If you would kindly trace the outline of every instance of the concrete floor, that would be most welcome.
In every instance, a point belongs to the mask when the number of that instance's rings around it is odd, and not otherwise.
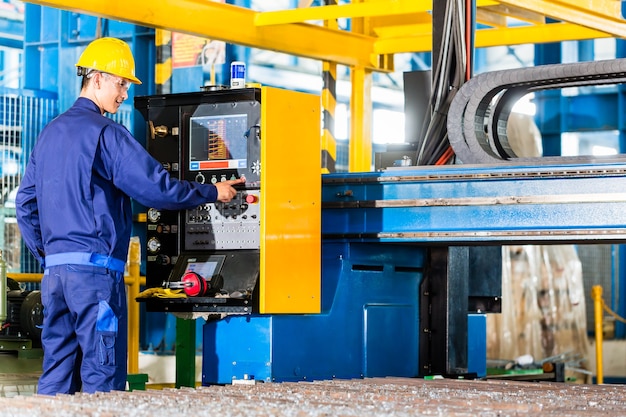
[[[41,358],[20,358],[14,353],[0,353],[0,397],[10,397],[18,395],[32,395],[36,390],[36,386],[41,370]],[[139,360],[139,373],[145,374],[149,376],[148,384],[161,384],[166,385],[175,383],[176,360],[174,356],[170,355],[165,356],[140,353]],[[602,360],[605,382],[610,382],[611,379],[626,380],[626,340],[603,340]],[[590,349],[589,368],[596,375],[596,355],[595,345],[592,340]],[[197,381],[201,381],[201,373],[202,357],[196,356],[196,369]]]
[[[19,356],[17,352],[0,351],[0,397],[12,397],[18,395],[31,395],[36,392],[36,387],[41,370],[42,356],[42,351],[33,349]]]

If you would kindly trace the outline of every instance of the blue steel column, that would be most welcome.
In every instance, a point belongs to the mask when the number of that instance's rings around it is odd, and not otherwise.
[[[59,45],[58,25],[53,23],[60,21],[61,11],[27,3],[25,3],[24,67],[24,88],[28,89],[58,92],[58,83],[60,79],[59,68]],[[42,24],[45,20],[47,25]]]

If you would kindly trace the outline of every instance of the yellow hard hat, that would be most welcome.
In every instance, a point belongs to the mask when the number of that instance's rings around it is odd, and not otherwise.
[[[130,47],[127,43],[117,38],[103,37],[93,41],[86,47],[75,66],[78,67],[78,75],[86,75],[89,69],[100,71],[118,76],[127,79],[136,84],[141,84],[141,82],[135,75],[135,64]]]

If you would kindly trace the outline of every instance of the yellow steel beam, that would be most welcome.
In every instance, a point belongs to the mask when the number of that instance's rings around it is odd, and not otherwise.
[[[372,116],[372,99],[371,95],[372,79],[372,72],[361,68],[352,68],[350,77],[353,88],[352,89],[350,103],[350,127],[349,156],[348,166],[349,172],[367,172],[371,171],[372,163],[372,128],[371,124]]]
[[[350,134],[348,162],[348,168],[350,172],[367,172],[371,171],[372,159],[372,128],[371,124],[372,116],[372,98],[371,94],[372,84],[372,72],[362,67],[352,67],[350,70],[351,90],[350,103]],[[356,33],[367,34],[372,30],[370,18],[356,18],[352,20],[351,31]],[[369,0],[353,0],[353,3],[365,3]]]
[[[404,15],[418,13],[428,13],[432,11],[432,0],[371,0],[367,2],[355,2],[348,4],[302,8],[284,10],[270,11],[259,13],[255,19],[255,23],[260,26],[335,19],[344,18],[352,18],[375,17],[394,15]],[[498,1],[492,0],[477,0],[477,7],[485,7],[498,5]]]
[[[429,25],[429,32],[433,30],[430,27],[432,23],[432,13],[413,13],[415,14],[394,15],[378,16],[369,18],[372,29],[378,36],[386,36],[378,34],[388,29],[392,29],[399,27],[414,25]]]
[[[388,51],[384,53],[424,52],[428,52],[432,50],[432,32],[428,32],[409,36],[402,36],[390,38],[381,38],[377,40],[374,46],[374,51]]]
[[[475,36],[475,45],[477,48],[497,46],[558,42],[570,40],[582,40],[613,37],[608,33],[568,23],[554,23],[550,24],[539,25],[477,30]],[[383,54],[413,52],[427,52],[432,50],[432,37],[429,33],[420,35],[380,39],[375,43],[374,50],[376,54]]]
[[[579,9],[588,13],[599,14],[615,19],[622,20],[622,2],[617,0],[551,0],[552,3],[559,3],[567,7],[571,7]]]
[[[621,6],[621,2],[613,0],[571,0],[563,1],[533,0],[498,0],[502,3],[530,11],[535,12],[554,19],[575,24],[609,34],[616,37],[626,37],[626,22],[621,16],[621,10],[617,9]]]
[[[325,60],[348,66],[358,66],[372,70],[391,71],[391,68],[381,67],[381,63],[390,64],[389,60],[381,60],[372,53],[374,41],[373,37],[351,32],[335,30],[316,25],[304,24],[295,24],[258,27],[253,23],[258,12],[249,9],[221,3],[204,0],[135,0],[131,3],[119,0],[26,0],[30,3],[109,18],[144,26],[157,28],[219,40],[244,46],[275,51],[320,60]]]
[[[432,3],[428,1],[404,0],[392,0],[390,1],[374,1],[362,3],[356,3],[293,9],[287,10],[270,11],[258,13],[255,18],[255,24],[259,26],[304,22],[308,21],[325,20],[344,18],[367,17],[390,15],[398,15],[429,12],[432,8]]]
[[[554,23],[552,24],[518,27],[502,29],[491,29],[481,30],[476,32],[476,47],[483,47],[528,44],[534,44],[554,42],[560,42],[570,40],[585,40],[611,37],[610,34],[568,23]]]
[[[139,25],[215,39],[244,46],[274,51],[376,71],[393,71],[393,61],[388,55],[398,53],[425,52],[432,50],[432,25],[429,21],[428,11],[432,8],[432,0],[386,0],[354,1],[347,5],[313,7],[277,12],[257,12],[246,8],[204,0],[136,0],[131,4],[118,0],[26,0],[31,3],[128,22]],[[612,36],[626,38],[626,24],[621,16],[620,1],[613,0],[477,0],[478,16],[486,21],[490,19],[497,28],[476,30],[476,47],[589,39]],[[353,18],[353,24],[366,15],[369,29],[361,33],[345,31],[306,23],[277,24],[281,19],[289,21],[313,18],[326,20],[347,15]],[[514,18],[533,23],[540,23],[545,16],[565,22],[563,26],[538,24],[522,27],[502,27],[503,21],[494,15],[508,13]]]
[[[508,22],[506,16],[492,11],[485,8],[481,8],[476,10],[476,19],[477,23],[486,25],[492,27],[507,27]]]
[[[378,35],[379,39],[389,39],[408,36],[413,36],[432,35],[432,24],[430,23],[407,25],[400,25],[380,27],[376,27],[372,30]]]
[[[545,16],[530,10],[521,9],[515,6],[500,4],[502,5],[484,7],[477,10],[477,15],[481,12],[491,12],[499,15],[505,18],[510,17],[515,19],[533,24],[545,24]],[[477,18],[478,21],[478,15]]]

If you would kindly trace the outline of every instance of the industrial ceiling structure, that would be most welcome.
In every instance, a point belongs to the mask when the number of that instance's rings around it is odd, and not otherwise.
[[[136,0],[131,4],[117,0],[28,0],[29,3],[175,32],[224,41],[231,44],[283,53],[349,67],[352,92],[350,98],[349,170],[353,172],[370,171],[372,156],[372,95],[372,72],[394,73],[394,55],[445,50],[439,41],[444,37],[442,11],[448,3],[416,0],[354,0],[350,2],[328,0],[322,7],[310,0],[299,1],[298,7],[258,11],[248,6],[256,4],[247,0],[235,0],[227,4],[221,1],[193,0],[160,1]],[[626,25],[622,18],[621,2],[598,0],[457,0],[456,10],[471,11],[459,17],[462,26],[457,28],[465,37],[464,55],[471,57],[471,49],[505,45],[532,44],[603,38],[626,37]],[[335,102],[322,96],[322,108],[332,108]],[[436,69],[438,52],[434,52],[432,69]],[[473,63],[468,62],[466,74],[471,75]]]
[[[119,20],[141,25],[222,40],[226,42],[379,71],[393,71],[393,61],[385,57],[392,54],[430,51],[432,47],[432,1],[412,0],[354,0],[350,3],[309,7],[312,1],[301,1],[299,8],[259,12],[248,8],[206,0],[183,0],[160,2],[137,0],[132,3],[116,0],[92,0],[88,2],[76,0],[28,0],[31,3]],[[626,37],[626,23],[622,19],[621,1],[589,0],[476,0],[475,19],[478,28],[475,32],[475,47],[480,47],[590,39],[608,37]],[[322,22],[337,19],[351,19],[351,31],[325,26]],[[472,1],[458,0],[471,5]]]

